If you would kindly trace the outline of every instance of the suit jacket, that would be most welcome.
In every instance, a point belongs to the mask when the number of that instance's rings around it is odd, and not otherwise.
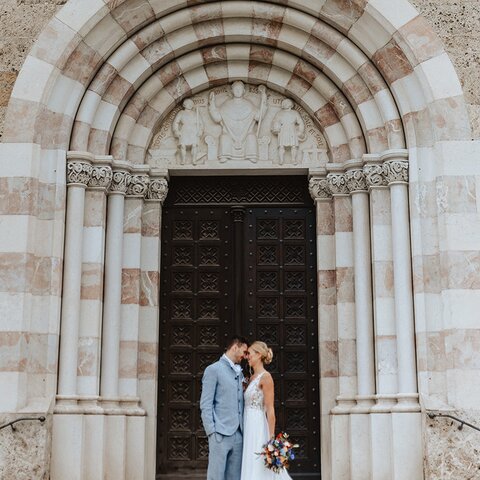
[[[203,425],[207,436],[213,433],[217,433],[228,436],[233,435],[239,427],[243,431],[243,373],[235,371],[228,361],[228,360],[222,357],[216,362],[208,366],[204,372],[202,382],[202,390],[200,402],[200,406]]]

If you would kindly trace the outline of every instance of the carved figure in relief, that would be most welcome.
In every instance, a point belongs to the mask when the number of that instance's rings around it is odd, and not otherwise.
[[[258,137],[262,119],[265,114],[267,101],[266,88],[260,85],[261,100],[259,108],[248,99],[244,98],[245,87],[242,81],[235,81],[231,86],[233,97],[224,101],[220,106],[217,106],[215,100],[215,93],[211,92],[209,96],[209,112],[214,122],[220,124],[222,128],[222,133],[219,140],[218,153],[219,162],[224,162],[230,159],[241,159],[245,158],[253,162],[257,162],[258,158]]]
[[[290,149],[293,164],[298,164],[297,152],[300,141],[304,141],[306,137],[305,134],[305,124],[299,113],[293,109],[294,103],[288,98],[283,100],[281,104],[282,108],[274,117],[272,125],[272,133],[278,135],[278,142],[279,164],[282,165],[285,160],[285,153],[286,149]]]
[[[175,117],[172,126],[173,135],[178,139],[178,143],[180,151],[180,162],[182,166],[186,163],[187,149],[191,148],[192,164],[194,165],[198,162],[197,153],[200,140],[204,127],[197,108],[194,109],[194,102],[190,99],[186,99],[183,103],[184,110],[179,111]]]

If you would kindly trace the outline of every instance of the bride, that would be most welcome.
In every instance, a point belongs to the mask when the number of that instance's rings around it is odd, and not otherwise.
[[[286,470],[282,469],[279,475],[265,467],[263,456],[256,453],[261,453],[263,445],[269,441],[275,434],[274,388],[274,384],[271,374],[265,370],[264,365],[268,365],[273,360],[273,352],[264,342],[256,341],[248,348],[248,363],[254,371],[244,395],[244,415],[243,448],[241,480],[292,480]]]

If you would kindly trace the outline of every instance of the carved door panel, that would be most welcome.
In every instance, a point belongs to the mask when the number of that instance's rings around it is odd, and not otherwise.
[[[293,479],[319,478],[320,473],[318,340],[316,310],[315,220],[313,206],[307,191],[305,179],[296,177],[198,178],[173,179],[163,214],[162,243],[158,418],[157,479],[205,478],[208,453],[208,444],[202,427],[199,408],[201,379],[204,368],[220,356],[227,338],[238,331],[251,339],[262,339],[274,349],[274,361],[269,368],[275,378],[277,429],[287,430],[301,445],[291,471]]]
[[[320,472],[319,377],[318,329],[317,325],[315,217],[313,208],[259,208],[248,210],[246,218],[247,253],[246,258],[246,315],[248,322],[248,340],[261,339],[271,346],[274,352],[274,359],[268,370],[272,373],[275,384],[275,407],[277,422],[277,431],[285,429],[300,446],[296,453],[296,461],[292,464],[291,473],[295,479],[318,477]]]
[[[231,247],[232,235],[230,211],[224,208],[187,209],[165,209],[163,219],[160,333],[158,421],[158,473],[163,474],[177,471],[197,471],[205,468],[208,451],[208,443],[200,420],[199,401],[202,375],[206,366],[218,359],[226,338],[232,334],[230,301],[232,294],[232,264]]]

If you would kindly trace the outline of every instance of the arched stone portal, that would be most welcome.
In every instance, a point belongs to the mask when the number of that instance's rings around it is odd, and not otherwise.
[[[435,201],[438,177],[449,182],[448,150],[452,142],[471,138],[460,82],[438,39],[407,1],[346,2],[335,0],[275,2],[236,1],[196,3],[161,0],[71,1],[51,21],[28,56],[12,94],[5,127],[6,155],[16,160],[1,171],[5,178],[20,178],[35,200],[8,217],[10,227],[33,239],[20,247],[6,246],[2,261],[17,279],[6,300],[20,309],[11,322],[11,334],[27,338],[0,373],[5,411],[53,409],[52,479],[155,478],[157,368],[161,207],[168,191],[170,174],[307,174],[317,213],[318,304],[320,369],[322,479],[372,478],[419,479],[423,477],[422,430],[418,395],[447,397],[448,387],[438,389],[439,382],[456,382],[447,368],[432,377],[429,372],[429,322],[443,306],[445,291],[429,291],[426,273],[440,257],[438,215],[445,213],[444,205]],[[313,148],[315,155],[282,165],[268,154],[245,166],[240,152],[237,159],[207,149],[207,166],[180,164],[180,158],[154,161],[156,134],[184,100],[239,80],[255,88],[264,84],[273,95],[291,98],[311,124],[311,137],[318,131],[326,148]],[[448,259],[439,266],[441,276],[448,278]]]

